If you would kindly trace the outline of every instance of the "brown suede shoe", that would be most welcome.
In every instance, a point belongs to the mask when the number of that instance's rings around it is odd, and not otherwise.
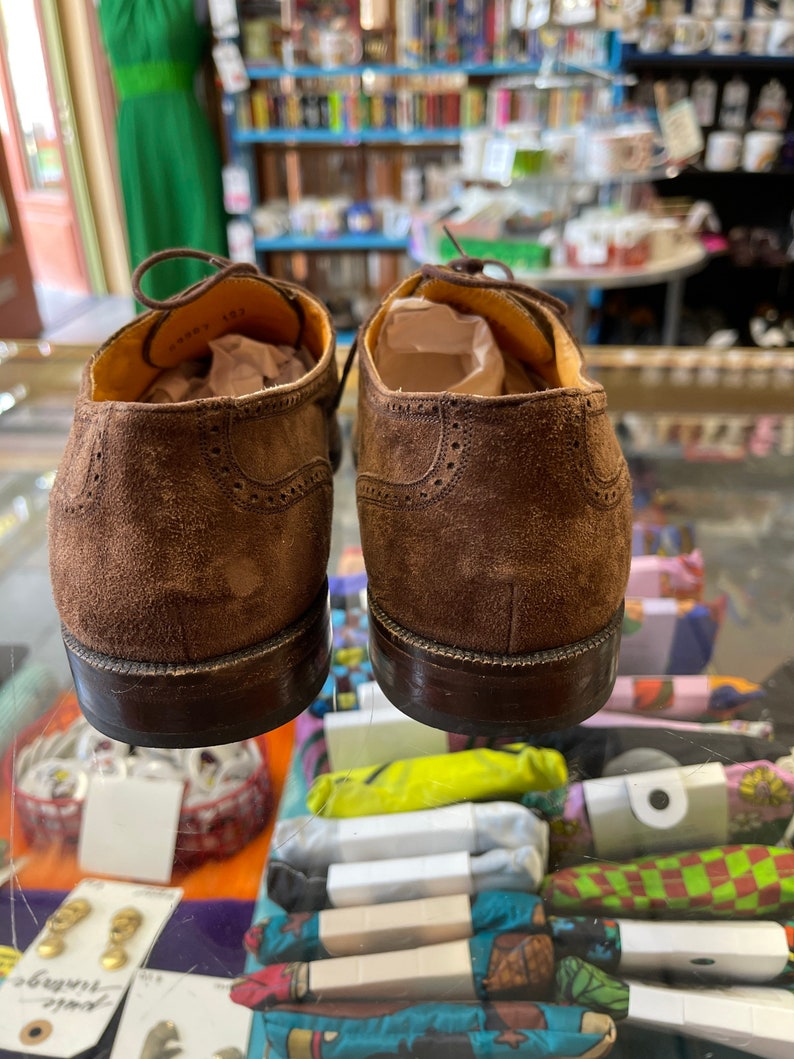
[[[564,304],[517,282],[486,278],[482,262],[464,259],[447,267],[427,266],[396,286],[358,334],[360,369],[357,497],[362,546],[369,584],[370,650],[374,673],[387,697],[403,712],[429,725],[466,734],[517,734],[556,729],[581,721],[604,705],[614,684],[630,560],[632,508],[630,476],[606,412],[604,388],[586,376],[580,349],[563,321]],[[468,335],[469,350],[461,357],[455,337]],[[490,396],[476,391],[484,377]]]
[[[246,738],[281,725],[302,711],[319,692],[330,666],[331,638],[326,574],[332,518],[332,463],[338,460],[338,434],[333,406],[338,384],[332,322],[323,304],[299,286],[265,278],[252,266],[220,262],[196,251],[156,254],[135,273],[133,288],[140,301],[156,307],[117,332],[92,356],[85,368],[72,429],[51,496],[49,519],[51,581],[80,705],[88,720],[103,733],[128,743],[166,747],[213,745]],[[185,253],[209,260],[222,270],[167,303],[153,302],[140,293],[139,280],[146,268],[166,256]],[[240,371],[239,338],[225,338],[230,351],[222,371],[210,386],[208,343],[231,334],[269,345],[273,384],[264,389],[262,370],[242,397],[212,388]],[[206,385],[214,396],[191,396]]]

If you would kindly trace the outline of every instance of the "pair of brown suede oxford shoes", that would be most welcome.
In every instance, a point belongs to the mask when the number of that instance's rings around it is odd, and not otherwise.
[[[49,505],[51,582],[82,712],[98,730],[125,743],[182,748],[236,741],[282,725],[307,707],[325,683],[332,651],[326,571],[332,523],[333,473],[340,457],[334,325],[321,301],[299,286],[192,251],[165,252],[144,263],[134,277],[136,294],[152,308],[115,334],[89,359]],[[427,266],[396,285],[359,332],[357,504],[369,595],[370,654],[378,684],[400,711],[452,732],[521,736],[572,725],[604,705],[615,679],[631,541],[631,479],[606,412],[604,388],[588,377],[558,300],[508,279],[484,276],[481,261]],[[302,354],[298,377],[240,396],[147,397],[166,375],[207,363],[208,344],[231,334]],[[152,302],[140,293],[140,276],[169,253],[205,257],[219,269],[212,276],[167,302]],[[455,350],[451,335],[469,336],[479,350],[498,348],[502,363],[483,394]]]

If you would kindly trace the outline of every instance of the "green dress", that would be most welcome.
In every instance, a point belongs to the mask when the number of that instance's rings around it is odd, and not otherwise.
[[[223,208],[220,155],[211,127],[194,94],[194,77],[207,47],[207,32],[195,21],[194,0],[101,0],[98,15],[119,101],[117,122],[118,152],[132,268],[156,250],[185,246],[227,255],[226,224]],[[154,298],[166,298],[208,274],[205,265],[186,258],[161,263],[144,278],[144,291]]]

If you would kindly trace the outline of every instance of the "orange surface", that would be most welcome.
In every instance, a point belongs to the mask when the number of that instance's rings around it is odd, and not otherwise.
[[[192,871],[175,871],[170,884],[184,888],[184,899],[211,899],[230,898],[252,900],[257,896],[269,845],[276,810],[288,769],[294,738],[294,721],[258,739],[269,760],[272,781],[273,799],[271,816],[264,830],[238,853],[223,860],[209,861]],[[85,874],[78,867],[75,847],[53,842],[46,846],[30,846],[26,840],[13,806],[11,779],[13,755],[17,748],[44,731],[63,730],[75,719],[79,711],[74,694],[63,697],[47,715],[18,736],[5,758],[0,786],[0,836],[9,838],[13,858],[26,860],[17,873],[21,889],[42,889],[71,890]]]

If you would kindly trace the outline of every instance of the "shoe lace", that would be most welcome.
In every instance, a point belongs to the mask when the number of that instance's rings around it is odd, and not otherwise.
[[[132,274],[131,280],[132,292],[139,303],[151,309],[166,311],[186,305],[194,301],[229,276],[238,275],[261,275],[255,264],[244,262],[234,262],[227,258],[194,248],[183,247],[159,251],[151,255],[138,265]],[[149,296],[142,290],[141,281],[144,275],[161,261],[188,258],[204,262],[218,270],[184,290],[166,299],[157,299]]]
[[[449,230],[447,226],[443,226],[443,232],[461,256],[448,262],[446,267],[458,272],[472,276],[484,273],[486,266],[496,267],[502,269],[507,280],[513,281],[515,277],[511,269],[503,262],[497,259],[487,258],[478,258],[468,255],[455,237]]]

